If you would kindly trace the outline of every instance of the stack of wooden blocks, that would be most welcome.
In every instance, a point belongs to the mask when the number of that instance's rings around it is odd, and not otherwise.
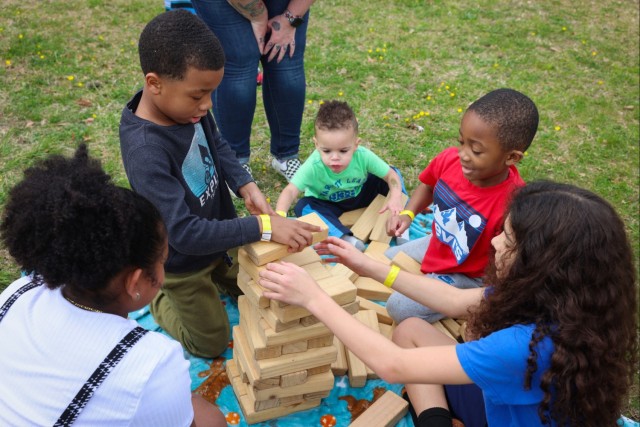
[[[372,279],[361,277],[343,265],[325,266],[312,247],[295,254],[288,254],[286,246],[270,242],[259,242],[246,246],[239,251],[240,272],[237,283],[245,295],[239,298],[240,323],[233,329],[234,343],[234,356],[227,363],[227,372],[247,422],[253,424],[315,407],[331,392],[335,375],[348,375],[351,387],[363,387],[368,379],[377,378],[375,373],[346,348],[329,330],[305,309],[272,301],[262,296],[263,289],[258,285],[259,273],[268,262],[283,260],[303,267],[334,300],[368,327],[390,338],[393,332],[393,323],[385,308],[373,301],[386,301],[393,290]],[[351,228],[354,235],[369,244],[365,254],[381,262],[398,265],[401,269],[420,274],[420,264],[401,252],[392,261],[384,255],[391,238],[386,235],[385,225],[389,213],[378,214],[386,199],[379,195],[369,207],[346,213],[341,217],[342,223]],[[379,403],[359,416],[357,421],[362,423],[369,419],[376,425],[392,426],[407,412],[407,402],[389,391]],[[314,243],[324,240],[328,233],[328,228],[317,214],[311,214],[297,219],[322,227],[322,231],[314,234]],[[381,406],[389,421],[380,424],[379,413]]]

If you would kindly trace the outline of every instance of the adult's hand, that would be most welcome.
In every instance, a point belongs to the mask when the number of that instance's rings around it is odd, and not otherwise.
[[[269,26],[268,25],[268,21],[265,13],[264,19],[257,21],[251,21],[252,29],[261,55],[266,54],[265,50],[266,38]]]
[[[265,48],[264,55],[268,55],[268,62],[275,58],[279,63],[283,58],[288,51],[290,57],[292,57],[295,51],[295,36],[296,28],[292,27],[283,15],[278,15],[268,20],[268,25],[270,32],[269,42],[267,44]]]
[[[239,188],[238,192],[244,200],[245,205],[248,211],[253,215],[266,214],[273,215],[276,213],[266,199],[266,198],[255,183],[256,182],[250,182]]]
[[[343,240],[336,237],[330,237],[313,247],[319,255],[331,255],[323,261],[327,262],[338,262],[345,265],[359,275],[369,277],[371,273],[372,268],[376,261],[358,250],[351,244]]]
[[[270,217],[272,229],[272,235],[271,240],[289,246],[289,252],[297,252],[302,250],[312,244],[313,239],[312,232],[320,232],[320,227],[298,220],[285,218],[275,214]]]

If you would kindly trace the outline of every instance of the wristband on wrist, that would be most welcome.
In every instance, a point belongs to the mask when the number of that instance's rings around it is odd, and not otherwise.
[[[398,214],[401,215],[406,215],[410,217],[410,218],[412,222],[415,218],[415,213],[410,210],[403,210]]]
[[[262,228],[261,241],[271,241],[272,233],[271,221],[269,215],[265,214],[263,214],[259,215],[262,223]]]
[[[383,283],[385,286],[391,288],[395,281],[400,271],[399,267],[395,265],[392,265],[390,270],[388,274]]]
[[[276,212],[279,216],[287,218],[285,217],[287,216],[285,211],[277,210]]]

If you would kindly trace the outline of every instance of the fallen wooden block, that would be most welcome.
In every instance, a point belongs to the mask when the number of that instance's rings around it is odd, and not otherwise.
[[[379,214],[378,213],[384,204],[386,199],[385,197],[379,194],[366,209],[351,228],[351,231],[354,236],[365,242],[369,240],[370,235],[376,220]]]
[[[424,274],[421,271],[421,264],[412,258],[404,252],[399,252],[391,259],[392,264],[398,266],[401,270],[409,272],[415,274],[420,275]]]
[[[367,277],[359,277],[354,283],[357,289],[357,295],[363,298],[371,300],[382,301],[387,301],[392,292],[393,292],[391,288],[385,286],[381,283]]]
[[[377,241],[371,241],[366,249],[364,253],[371,258],[383,263],[383,264],[390,265],[392,261],[385,255],[385,251],[390,248],[388,243],[384,243]]]
[[[374,225],[369,237],[370,240],[388,244],[391,240],[392,236],[388,236],[386,228],[387,220],[391,217],[391,212],[388,210],[380,214],[379,214]],[[401,195],[402,201],[402,206],[406,205],[408,200],[408,196],[404,194]],[[386,199],[388,201],[388,195]]]
[[[377,317],[379,323],[390,325],[393,323],[393,320],[388,313],[386,308],[374,302],[362,297],[357,296],[357,301],[359,304],[360,310],[372,310],[376,313]]]
[[[396,425],[408,411],[408,402],[401,397],[391,391],[387,391],[377,400],[351,423],[349,427],[369,427],[373,426],[380,427],[392,427]]]
[[[366,206],[352,211],[344,212],[339,218],[339,220],[344,226],[349,227],[353,226],[366,209]]]
[[[290,254],[288,251],[288,246],[274,242],[264,242],[260,241],[245,245],[243,247],[249,257],[256,265],[261,266],[265,264],[285,257]],[[328,238],[328,227],[317,213],[313,212],[309,214],[298,218],[297,220],[321,227],[321,231],[312,233],[313,238],[312,245]]]

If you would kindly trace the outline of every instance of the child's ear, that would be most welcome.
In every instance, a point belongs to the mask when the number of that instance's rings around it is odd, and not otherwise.
[[[142,269],[138,268],[128,272],[125,277],[125,290],[128,295],[133,299],[139,299],[140,293],[138,289],[140,285],[140,281],[142,277]]]
[[[357,148],[359,145],[361,141],[360,137],[357,137],[355,141],[355,145],[354,143],[355,147],[353,148]]]
[[[145,75],[145,82],[146,88],[148,88],[152,94],[156,95],[161,92],[162,85],[162,81],[159,75],[155,73],[151,72]]]
[[[314,145],[317,150],[318,147],[318,143],[315,135],[314,134],[313,139]]]
[[[524,156],[522,151],[517,150],[513,150],[508,153],[506,161],[506,165],[509,166],[514,165],[521,161]]]

